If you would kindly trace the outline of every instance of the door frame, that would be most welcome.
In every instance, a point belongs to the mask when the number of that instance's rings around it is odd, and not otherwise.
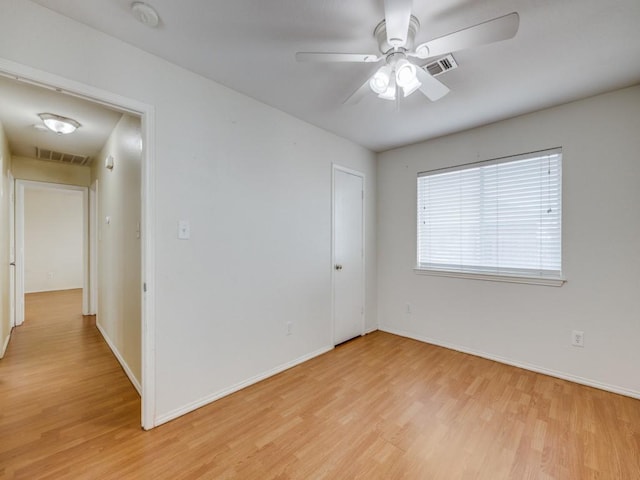
[[[15,221],[15,265],[16,280],[15,287],[16,309],[16,316],[15,323],[17,327],[24,322],[25,308],[24,298],[25,294],[25,256],[24,252],[25,236],[25,190],[30,189],[36,190],[73,191],[78,191],[82,193],[82,241],[83,245],[82,262],[83,291],[82,298],[82,315],[89,315],[89,296],[90,298],[88,251],[89,247],[88,240],[89,231],[88,216],[88,187],[17,179],[16,184]]]
[[[89,250],[89,292],[88,309],[89,315],[97,315],[98,309],[98,239],[98,193],[99,183],[97,178],[90,186],[88,190],[89,198],[89,230],[88,234]]]
[[[361,202],[362,212],[362,284],[360,289],[361,293],[362,306],[361,327],[361,335],[365,334],[366,324],[366,271],[365,260],[366,256],[365,227],[365,206],[366,184],[366,178],[365,173],[333,163],[332,162],[331,209],[331,297],[331,343],[335,345],[335,288],[335,267],[336,261],[335,254],[336,226],[335,222],[336,218],[336,203],[335,199],[336,189],[336,173],[340,172],[356,176],[362,178],[362,197]]]
[[[142,148],[141,157],[141,232],[142,239],[141,248],[141,331],[142,335],[141,356],[142,381],[141,404],[141,425],[146,430],[153,428],[156,420],[155,353],[155,174],[154,170],[155,150],[155,109],[152,105],[44,71],[0,57],[0,75],[83,99],[139,117],[141,121]]]
[[[9,318],[10,330],[16,325],[16,273],[15,234],[15,180],[12,172],[8,171],[9,189],[9,273]]]

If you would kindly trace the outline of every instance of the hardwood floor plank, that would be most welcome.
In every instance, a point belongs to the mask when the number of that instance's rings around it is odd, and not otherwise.
[[[431,480],[478,479],[569,479],[640,479],[640,401],[377,331],[146,433],[140,429],[140,399],[98,332],[93,318],[80,315],[81,291],[65,291],[28,295],[26,323],[15,330],[6,356],[0,363],[0,479],[306,479],[427,479]]]

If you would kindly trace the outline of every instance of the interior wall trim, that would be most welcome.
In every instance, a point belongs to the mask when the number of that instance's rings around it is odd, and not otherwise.
[[[125,373],[140,396],[142,393],[142,388],[140,383],[133,373],[126,361],[109,337],[99,322],[96,322],[96,326],[102,337],[107,344],[118,361],[122,367]]]

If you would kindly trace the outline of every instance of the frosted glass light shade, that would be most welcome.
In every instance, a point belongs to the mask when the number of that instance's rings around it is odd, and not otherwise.
[[[52,131],[58,134],[68,134],[72,133],[82,125],[75,120],[57,115],[48,113],[43,113],[39,115],[43,122],[46,127]]]
[[[404,59],[402,59],[397,62],[395,71],[396,73],[396,81],[398,85],[403,88],[411,85],[415,83],[416,77],[416,66]]]
[[[383,94],[388,89],[391,77],[391,72],[389,66],[382,66],[371,78],[369,84],[372,91],[378,94]]]

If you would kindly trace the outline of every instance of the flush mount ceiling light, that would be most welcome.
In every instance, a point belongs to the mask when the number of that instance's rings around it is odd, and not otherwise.
[[[134,17],[141,23],[149,27],[154,28],[159,25],[159,16],[155,9],[149,5],[143,2],[134,2],[131,6],[131,10]]]
[[[42,113],[38,115],[42,120],[45,126],[50,130],[58,134],[68,134],[72,133],[82,125],[80,123],[73,119],[49,113]]]

